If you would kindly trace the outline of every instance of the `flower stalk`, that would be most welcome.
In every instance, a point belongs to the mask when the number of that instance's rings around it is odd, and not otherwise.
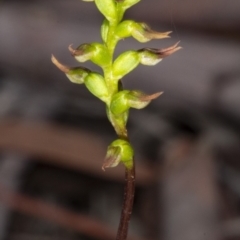
[[[131,90],[123,89],[121,81],[123,77],[129,73],[140,64],[150,66],[155,65],[163,59],[182,48],[177,43],[170,47],[162,49],[148,48],[144,48],[137,50],[130,50],[121,54],[115,59],[113,58],[115,49],[118,42],[125,38],[132,37],[140,42],[147,42],[153,39],[160,39],[169,38],[170,32],[157,32],[151,29],[147,24],[136,22],[132,20],[123,20],[124,14],[126,10],[139,2],[141,0],[83,0],[89,2],[94,2],[96,6],[105,18],[101,26],[101,31],[102,43],[85,43],[74,49],[70,44],[69,49],[72,56],[79,62],[91,61],[102,69],[102,73],[97,73],[83,67],[69,67],[62,64],[52,55],[52,62],[68,77],[71,82],[79,84],[84,84],[91,93],[105,103],[107,116],[119,138],[109,145],[105,159],[102,166],[103,171],[107,168],[115,167],[121,163],[125,166],[125,179],[124,200],[122,209],[120,222],[116,239],[121,240],[127,239],[128,228],[133,206],[135,186],[135,171],[134,150],[130,143],[126,126],[129,114],[131,108],[140,109],[144,108],[153,100],[160,96],[163,92],[158,92],[150,95],[138,90]]]

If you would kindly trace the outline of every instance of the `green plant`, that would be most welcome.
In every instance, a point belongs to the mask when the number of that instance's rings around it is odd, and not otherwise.
[[[147,42],[153,39],[157,39],[168,38],[171,32],[162,33],[153,31],[149,26],[144,23],[136,22],[132,20],[123,20],[124,12],[141,0],[84,0],[87,1],[94,1],[99,11],[103,14],[105,18],[101,26],[101,36],[104,43],[89,43],[80,45],[77,49],[73,49],[71,45],[68,48],[77,61],[84,62],[89,60],[102,68],[102,74],[97,73],[83,67],[70,68],[58,62],[56,58],[52,55],[52,61],[73,83],[84,84],[92,94],[98,98],[106,104],[106,110],[108,118],[114,128],[117,135],[118,139],[112,142],[108,148],[106,156],[102,168],[103,169],[117,166],[120,162],[124,164],[125,168],[125,176],[126,182],[125,187],[124,200],[119,227],[116,240],[123,240],[127,238],[128,226],[132,210],[134,196],[135,182],[135,174],[134,151],[129,141],[126,126],[130,108],[141,109],[145,107],[154,99],[160,96],[162,92],[148,95],[138,90],[123,90],[121,79],[140,64],[152,66],[157,64],[165,57],[170,55],[180,49],[178,43],[168,48],[164,49],[144,48],[137,50],[130,50],[123,53],[114,60],[113,57],[115,48],[119,40],[129,37],[133,37],[140,42]]]

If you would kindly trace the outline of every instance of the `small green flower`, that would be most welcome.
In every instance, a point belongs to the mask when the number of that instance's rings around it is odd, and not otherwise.
[[[71,82],[79,84],[83,84],[85,79],[90,72],[91,72],[90,70],[86,68],[80,67],[71,68],[66,66],[62,64],[52,55],[51,61],[63,72],[65,73],[68,78]]]
[[[138,51],[140,55],[140,60],[141,64],[150,66],[155,65],[161,61],[164,58],[168,56],[181,49],[181,48],[182,47],[178,46],[179,42],[172,46],[164,49],[146,48],[145,48],[138,50]]]
[[[111,112],[116,115],[122,114],[130,109],[130,108],[141,109],[145,107],[154,99],[155,99],[160,96],[163,92],[159,92],[151,95],[147,95],[140,91],[134,90],[135,91],[124,90],[115,94],[112,98],[112,100],[110,106]]]
[[[106,156],[104,162],[102,166],[102,169],[105,170],[105,168],[116,167],[121,161],[125,166],[126,168],[131,169],[131,168],[133,164],[133,159],[134,151],[132,147],[128,141],[120,139],[117,139],[109,145]]]
[[[80,45],[77,49],[73,49],[71,44],[69,47],[69,50],[76,60],[80,62],[84,62],[90,60],[97,65],[101,67],[105,67],[109,65],[111,60],[111,58],[108,50],[106,46],[102,44],[98,43],[94,43],[90,44],[84,44]]]
[[[116,36],[121,39],[126,38],[131,36],[140,42],[147,42],[153,39],[160,39],[167,38],[171,37],[168,35],[172,32],[163,32],[165,33],[158,32],[151,30],[149,26],[147,24],[143,23],[138,23],[134,21],[130,20],[125,20],[119,24],[116,30]]]

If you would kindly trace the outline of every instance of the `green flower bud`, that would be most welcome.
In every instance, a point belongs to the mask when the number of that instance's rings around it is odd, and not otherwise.
[[[132,36],[134,38],[140,42],[145,42],[155,39],[169,38],[169,34],[172,32],[167,32],[163,33],[154,31],[150,29],[148,25],[144,23],[138,23],[131,20],[127,20],[122,22],[118,25],[116,32],[116,35],[120,38],[124,38]]]
[[[105,19],[102,24],[101,27],[101,36],[104,42],[106,42],[107,41],[107,37],[109,28],[109,22]]]
[[[107,102],[109,98],[108,88],[107,87],[104,79],[100,74],[91,72],[91,73],[88,74],[84,81],[85,84],[88,89],[93,95],[97,97],[104,102]]]
[[[159,92],[151,95],[147,95],[140,91],[136,90],[131,91],[127,90],[123,90],[115,94],[112,98],[111,105],[110,103],[110,108],[111,112],[115,115],[123,114],[125,112],[129,110],[129,108],[141,109],[147,106],[151,101],[151,100],[155,99],[160,96],[163,92]]]
[[[108,49],[102,44],[97,43],[93,43],[91,44],[84,44],[80,45],[77,49],[73,49],[71,45],[69,46],[69,50],[74,57],[75,57],[77,61],[82,62],[86,62],[84,61],[90,60],[97,65],[104,67],[108,65],[109,65],[111,57],[110,59],[110,57]]]
[[[128,51],[123,53],[114,61],[113,66],[113,74],[114,78],[120,79],[125,75],[132,71],[133,69],[137,67],[137,66],[140,62],[140,57],[138,52],[134,51]]]
[[[102,169],[105,170],[105,168],[115,167],[116,166],[121,162],[125,165],[126,168],[131,169],[133,166],[133,161],[134,151],[132,147],[128,141],[120,139],[118,139],[111,143],[111,144],[108,148],[107,152],[103,165],[102,164]]]
[[[52,58],[51,59],[54,64],[63,72],[64,72],[70,81],[74,83],[80,84],[84,83],[85,79],[87,76],[91,71],[89,69],[81,67],[70,68],[64,65],[62,65],[52,54]]]
[[[116,21],[117,17],[117,13],[115,0],[95,0],[95,3],[100,12],[104,15],[109,22],[113,22]]]
[[[140,60],[141,64],[146,65],[151,65],[149,66],[155,65],[160,62],[163,58],[168,56],[181,49],[181,48],[182,47],[178,46],[179,42],[174,45],[168,48],[163,49],[145,48],[138,50],[140,56]]]

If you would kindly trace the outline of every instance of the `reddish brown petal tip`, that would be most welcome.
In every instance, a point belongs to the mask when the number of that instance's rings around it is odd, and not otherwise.
[[[169,34],[172,33],[171,31],[167,32],[162,32],[164,33],[160,32],[154,31],[150,29],[147,30],[147,31],[149,35],[152,39],[157,39],[170,38]]]
[[[158,52],[158,54],[159,54],[161,58],[166,57],[181,49],[183,47],[179,46],[178,45],[180,41],[178,42],[172,46],[169,47],[164,49],[160,49]]]
[[[76,50],[72,48],[73,43],[72,45],[71,43],[68,48],[68,49],[73,56],[75,55],[75,52]]]
[[[153,100],[157,98],[164,93],[162,92],[158,92],[150,95],[147,95],[140,97],[140,100],[145,101],[149,101]]]
[[[82,54],[84,52],[82,50],[74,49],[72,47],[73,44],[70,44],[68,48],[70,52],[72,55],[73,56],[77,56]]]
[[[51,59],[54,65],[58,67],[62,72],[67,73],[69,72],[70,68],[60,63],[54,56],[53,54],[51,57]]]
[[[102,166],[102,170],[105,171],[105,168],[110,168],[115,166],[114,161],[115,163],[116,158],[112,156],[110,157],[108,157],[104,159],[104,162]]]

